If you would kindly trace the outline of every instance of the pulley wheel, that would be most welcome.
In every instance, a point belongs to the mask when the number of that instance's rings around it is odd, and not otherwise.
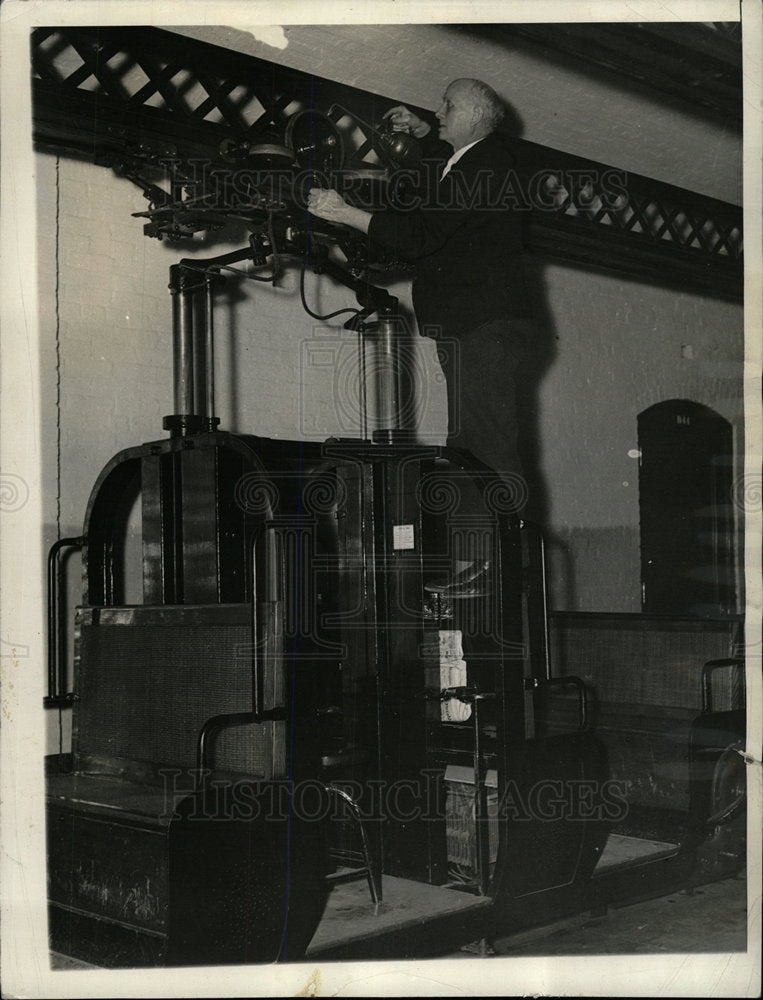
[[[334,122],[321,112],[313,110],[305,110],[296,113],[290,117],[287,123],[285,135],[287,144],[294,150],[295,158],[299,168],[315,174],[322,174],[329,178],[333,171],[340,169],[344,162],[344,148],[341,135]]]

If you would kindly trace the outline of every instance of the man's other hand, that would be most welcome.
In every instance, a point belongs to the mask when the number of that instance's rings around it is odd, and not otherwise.
[[[331,189],[312,188],[309,192],[307,206],[309,211],[314,215],[327,221],[338,223],[346,222],[346,214],[347,204],[337,192]]]

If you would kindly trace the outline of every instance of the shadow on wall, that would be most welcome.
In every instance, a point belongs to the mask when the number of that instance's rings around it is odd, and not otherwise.
[[[239,369],[242,349],[239,324],[240,318],[239,304],[246,300],[248,289],[246,280],[235,285],[231,282],[226,286],[224,304],[227,315],[227,362],[225,366],[227,384],[222,387],[227,398],[227,404],[229,408],[230,429],[235,432],[257,433],[256,429],[241,430],[242,416],[239,389],[239,382],[235,375]]]
[[[550,508],[548,488],[541,473],[542,463],[539,406],[540,385],[556,357],[556,330],[547,297],[543,264],[526,253],[524,263],[526,291],[535,330],[534,341],[517,374],[517,410],[519,418],[518,449],[528,490],[528,500],[524,513],[526,518],[547,530]],[[511,149],[511,138],[521,138],[525,127],[521,115],[513,105],[503,100],[505,116],[500,127],[500,134],[505,137],[507,146]],[[526,244],[528,239],[527,228],[531,220],[526,212],[524,220]]]
[[[544,267],[542,262],[527,257],[525,267],[526,285],[534,322],[535,339],[517,374],[517,405],[519,417],[519,431],[518,446],[529,497],[524,512],[525,519],[538,525],[543,530],[549,591],[549,606],[559,609],[573,609],[577,607],[577,594],[574,559],[568,539],[552,532],[550,522],[550,488],[542,473],[543,459],[540,429],[540,386],[557,357],[557,335],[546,292]]]
[[[528,296],[531,303],[535,330],[535,340],[517,375],[517,402],[519,417],[519,451],[528,488],[528,501],[525,513],[527,519],[546,527],[548,523],[550,505],[548,487],[542,475],[542,450],[540,432],[540,386],[547,372],[555,360],[557,352],[555,326],[547,300],[543,268],[540,262],[528,260],[526,264],[526,279]]]

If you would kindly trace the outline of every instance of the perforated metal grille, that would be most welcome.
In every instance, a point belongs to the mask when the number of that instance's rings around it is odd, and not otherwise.
[[[706,661],[728,655],[734,623],[713,629],[687,623],[684,629],[664,627],[653,621],[648,628],[615,622],[608,629],[602,625],[588,627],[581,621],[569,627],[552,629],[552,659],[556,672],[579,675],[591,688],[598,701],[648,706],[660,706],[700,710],[702,703],[701,670]],[[739,691],[735,689],[730,672],[719,672],[715,688],[716,710],[726,710],[739,706]]]
[[[187,625],[182,627],[150,624],[136,625],[84,625],[81,630],[77,713],[78,755],[148,762],[156,766],[195,767],[198,733],[206,720],[218,714],[252,710],[251,637],[250,629],[243,625]],[[221,732],[215,742],[214,763],[216,768],[261,776],[264,768],[264,728],[246,725]]]

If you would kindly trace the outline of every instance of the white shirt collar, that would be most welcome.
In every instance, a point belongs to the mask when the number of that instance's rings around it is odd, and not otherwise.
[[[441,181],[448,173],[454,164],[471,148],[486,137],[484,135],[478,139],[460,148],[456,151],[454,153],[446,163],[440,178]]]

